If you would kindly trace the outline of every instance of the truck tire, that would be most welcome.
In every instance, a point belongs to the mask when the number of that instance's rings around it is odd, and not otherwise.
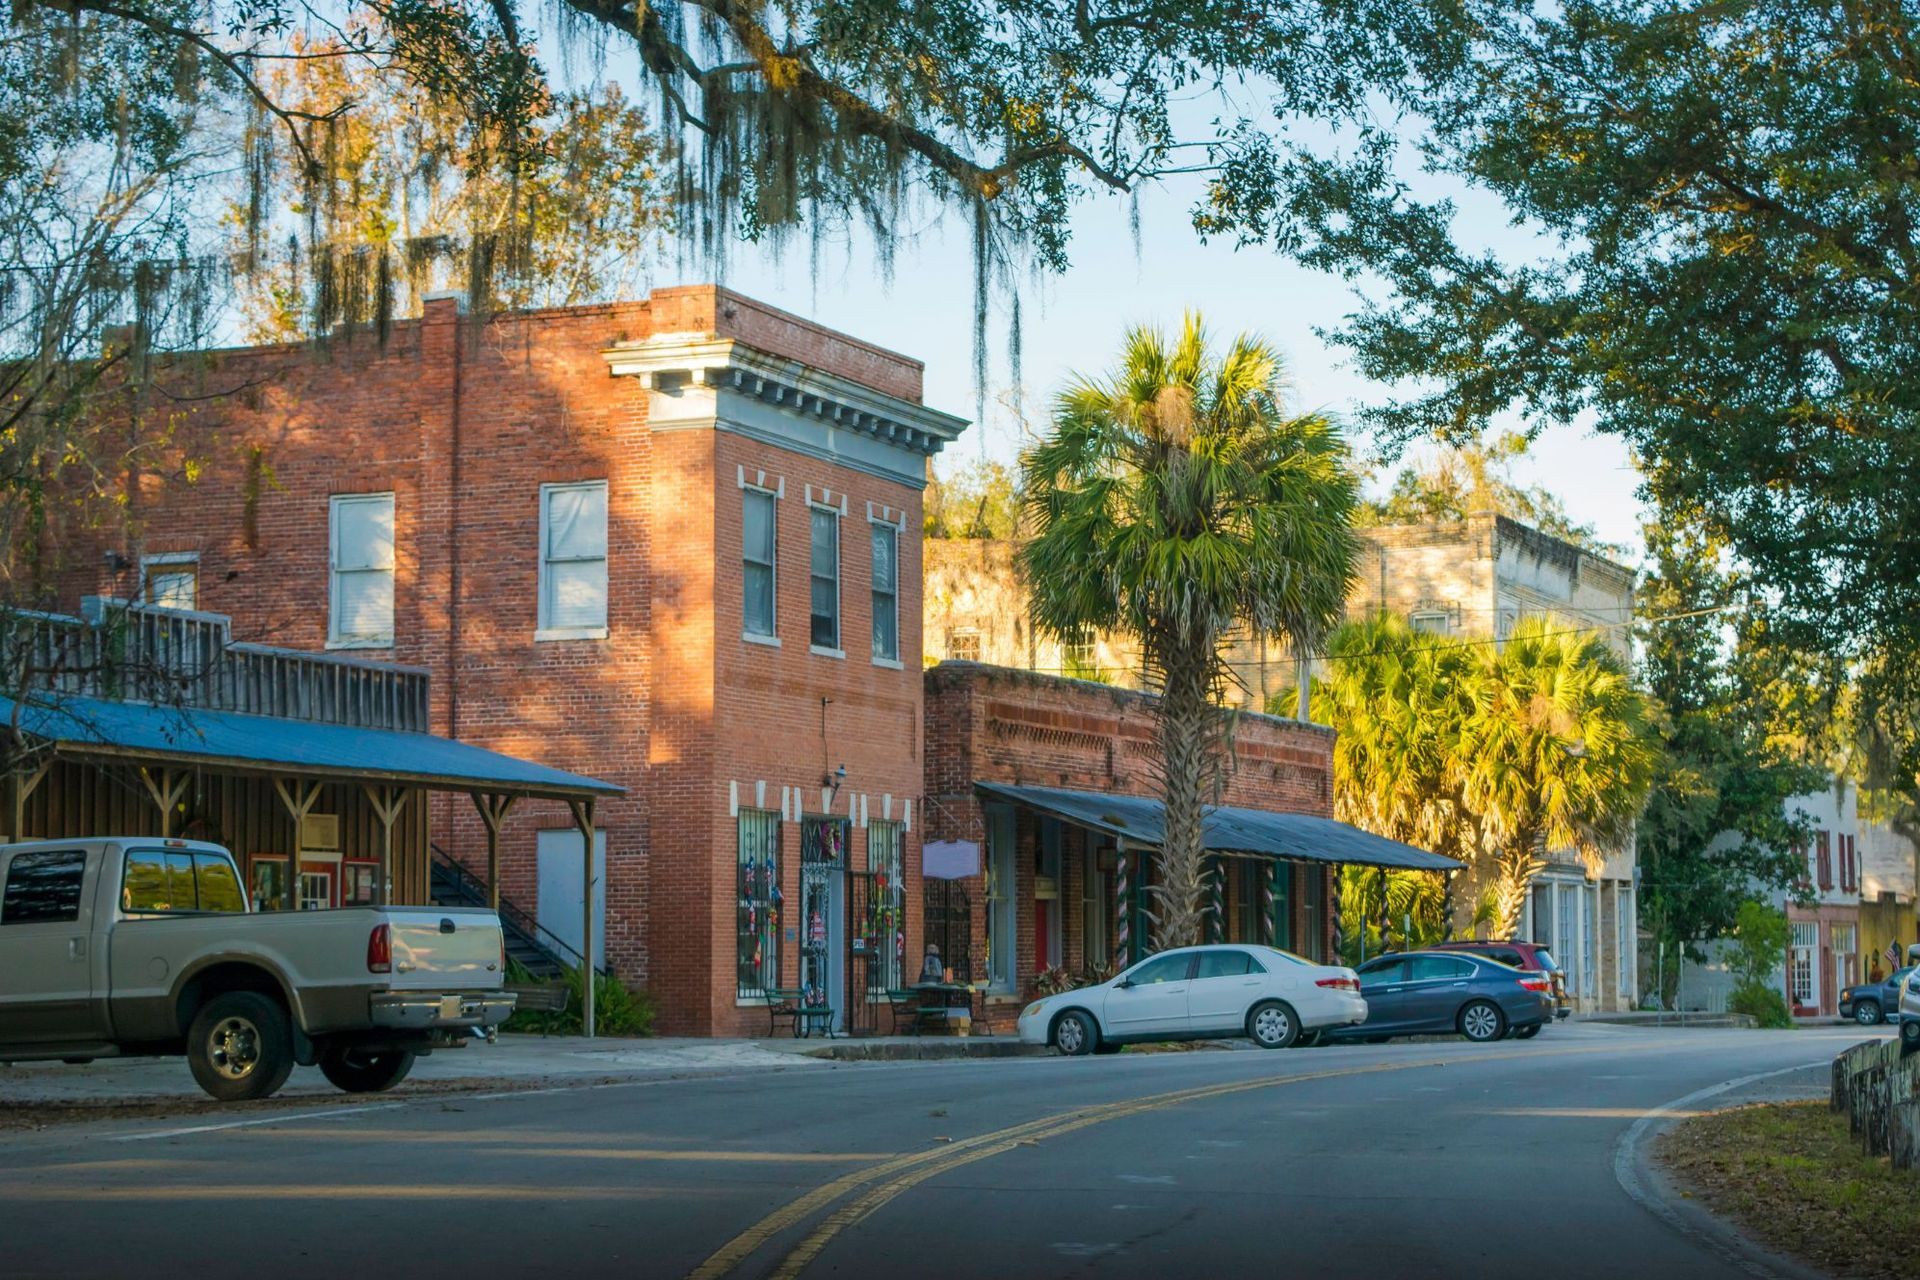
[[[270,1096],[284,1084],[294,1065],[291,1027],[286,1011],[270,997],[247,990],[218,995],[202,1007],[188,1028],[187,1055],[194,1078],[207,1094],[223,1102],[256,1100]]]
[[[388,1090],[405,1079],[414,1063],[416,1055],[409,1051],[369,1052],[346,1047],[328,1049],[320,1058],[319,1066],[327,1080],[343,1091],[351,1093],[368,1093]]]

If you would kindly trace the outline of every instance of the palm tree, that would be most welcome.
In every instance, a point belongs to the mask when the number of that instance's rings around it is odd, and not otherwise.
[[[1551,849],[1572,849],[1596,875],[1609,849],[1619,847],[1644,803],[1657,757],[1646,698],[1632,687],[1624,664],[1600,638],[1538,618],[1522,622],[1498,652],[1480,649],[1482,694],[1477,713],[1463,728],[1463,744],[1472,752],[1465,762],[1464,804],[1476,817],[1482,856],[1476,879],[1492,895],[1500,937],[1516,936],[1527,896]]]
[[[1199,941],[1203,907],[1202,822],[1204,805],[1217,794],[1225,718],[1217,699],[1223,682],[1222,639],[1236,623],[1259,635],[1321,634],[1341,613],[1351,580],[1357,544],[1350,525],[1357,489],[1340,432],[1323,414],[1291,415],[1282,408],[1282,362],[1271,345],[1243,334],[1222,354],[1211,352],[1200,316],[1189,313],[1176,340],[1148,327],[1128,331],[1116,369],[1104,379],[1078,378],[1056,400],[1051,432],[1022,455],[1023,489],[1033,535],[1019,553],[1037,628],[1061,640],[1090,630],[1123,632],[1139,642],[1146,682],[1157,691],[1157,766],[1167,815],[1156,893],[1156,945],[1162,948]]]

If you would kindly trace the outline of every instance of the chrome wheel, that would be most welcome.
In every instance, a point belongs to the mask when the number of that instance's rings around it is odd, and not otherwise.
[[[207,1059],[220,1076],[230,1080],[242,1080],[253,1072],[260,1059],[260,1033],[254,1023],[243,1017],[230,1015],[216,1023],[209,1034]]]
[[[1053,1029],[1053,1045],[1060,1053],[1067,1056],[1079,1056],[1091,1052],[1095,1046],[1097,1038],[1090,1016],[1078,1010],[1070,1010],[1060,1016]]]
[[[1854,1019],[1858,1024],[1870,1026],[1878,1024],[1881,1020],[1881,1015],[1879,1007],[1876,1003],[1869,1001],[1857,1002],[1854,1009]]]
[[[1501,1034],[1501,1015],[1492,1005],[1480,1002],[1469,1006],[1461,1015],[1461,1030],[1466,1037],[1475,1041],[1491,1041]]]
[[[1292,1022],[1285,1009],[1278,1006],[1267,1006],[1258,1011],[1254,1016],[1252,1029],[1254,1038],[1264,1046],[1272,1047],[1285,1044],[1292,1034]]]

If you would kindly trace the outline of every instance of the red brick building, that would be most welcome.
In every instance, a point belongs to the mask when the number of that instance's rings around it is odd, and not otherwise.
[[[1003,1001],[1023,999],[1036,972],[1057,966],[1072,974],[1138,959],[1150,933],[1139,888],[1152,874],[1152,859],[1109,829],[1117,820],[1101,816],[1100,796],[1153,797],[1159,789],[1150,767],[1153,733],[1151,695],[1007,668],[949,660],[927,671],[927,795],[919,830],[924,842],[957,845],[962,860],[978,855],[979,875],[958,880],[969,924],[965,938],[930,921],[927,932],[950,963],[962,945],[967,953],[955,978],[986,982]],[[1215,860],[1220,885],[1218,934],[1223,940],[1272,943],[1322,961],[1334,956],[1336,866],[1322,858],[1221,856]],[[1332,729],[1254,713],[1237,716],[1221,804],[1269,813],[1331,818]],[[1125,947],[1118,936],[1122,914],[1129,922]]]
[[[463,319],[453,301],[437,301],[383,342],[336,340],[322,358],[294,346],[217,352],[194,374],[196,395],[171,405],[173,464],[193,460],[194,483],[162,483],[160,470],[127,478],[137,538],[107,570],[74,576],[71,594],[131,595],[234,616],[236,634],[298,648],[356,650],[430,673],[432,731],[623,785],[627,795],[600,803],[605,964],[656,995],[663,1034],[765,1033],[760,985],[844,987],[845,932],[868,928],[881,969],[899,959],[919,904],[915,800],[922,787],[921,492],[926,463],[965,423],[921,405],[921,364],[711,286],[659,290],[637,303]],[[502,834],[504,892],[559,941],[580,945],[584,850],[563,807],[526,802],[507,815]],[[446,855],[483,870],[484,831],[475,808],[442,795],[431,806],[431,840]],[[847,869],[880,873],[854,890]]]

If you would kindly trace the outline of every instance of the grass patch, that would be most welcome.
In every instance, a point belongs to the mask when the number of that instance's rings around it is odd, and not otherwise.
[[[1896,1171],[1886,1157],[1863,1157],[1844,1116],[1830,1113],[1824,1102],[1758,1104],[1685,1120],[1663,1136],[1655,1153],[1686,1192],[1739,1223],[1745,1231],[1768,1245],[1844,1277],[1913,1276],[1920,1253],[1920,1171]]]

